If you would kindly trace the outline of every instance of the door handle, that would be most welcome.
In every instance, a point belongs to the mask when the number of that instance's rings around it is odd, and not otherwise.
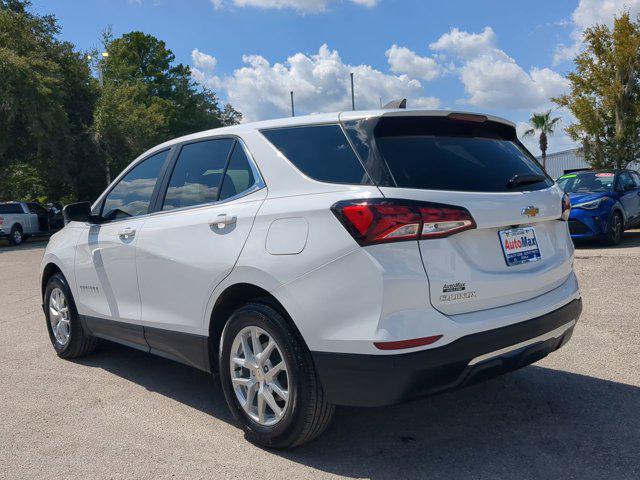
[[[129,227],[128,227],[123,230],[119,232],[118,231],[118,235],[121,239],[126,240],[133,238],[135,236],[136,230]]]
[[[237,220],[237,216],[231,216],[224,214],[220,214],[216,218],[209,222],[211,228],[223,229],[225,226],[235,224]]]

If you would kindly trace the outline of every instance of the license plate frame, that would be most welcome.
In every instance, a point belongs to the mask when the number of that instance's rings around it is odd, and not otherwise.
[[[537,240],[534,227],[517,227],[498,231],[499,240],[506,264],[509,267],[540,261],[542,257]]]

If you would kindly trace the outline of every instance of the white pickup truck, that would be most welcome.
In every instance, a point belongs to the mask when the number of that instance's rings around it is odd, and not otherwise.
[[[32,202],[4,202],[0,204],[0,238],[7,238],[12,245],[18,245],[31,236],[47,236],[53,233],[57,230],[62,227],[62,222],[59,209],[55,208],[48,210],[38,203]]]

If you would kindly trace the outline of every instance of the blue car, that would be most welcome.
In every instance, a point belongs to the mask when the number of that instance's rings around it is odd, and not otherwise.
[[[630,170],[592,170],[572,173],[561,176],[556,182],[570,195],[572,209],[570,214],[569,225],[571,235],[574,240],[600,240],[611,245],[619,244],[625,229],[632,228],[640,225],[640,176],[637,172]]]

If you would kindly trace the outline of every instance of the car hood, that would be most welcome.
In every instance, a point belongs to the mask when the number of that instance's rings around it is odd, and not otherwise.
[[[572,205],[593,201],[597,199],[610,196],[610,193],[604,192],[597,192],[595,193],[570,193],[571,206]]]

